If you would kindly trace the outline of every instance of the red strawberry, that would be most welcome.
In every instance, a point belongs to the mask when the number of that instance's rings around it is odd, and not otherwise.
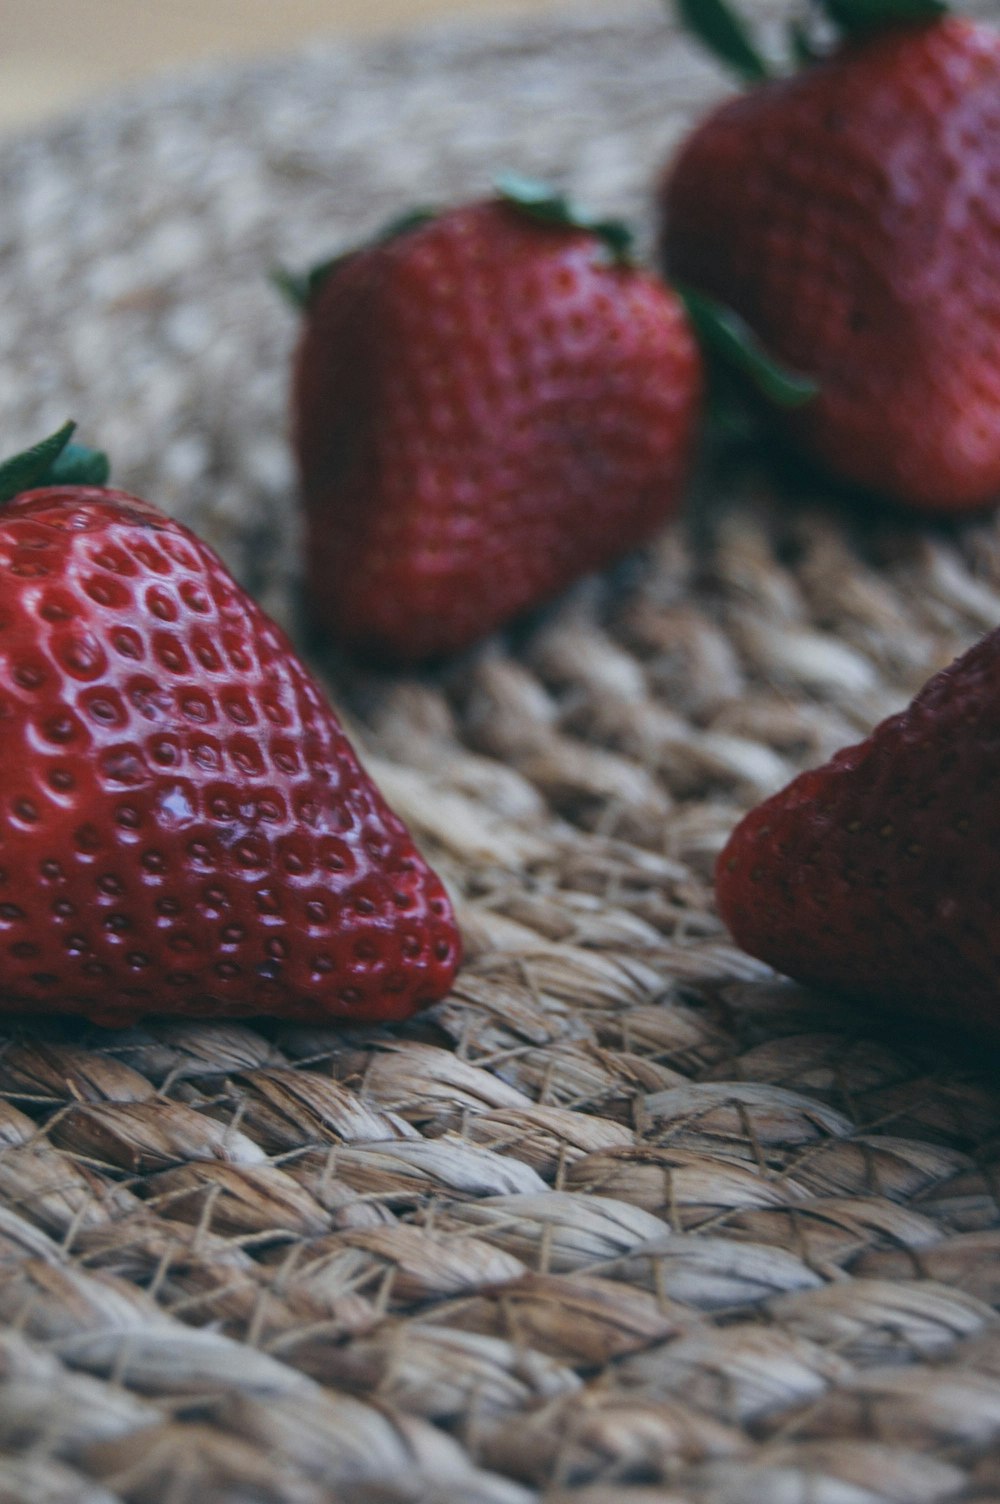
[[[65,430],[0,474],[1,494],[19,491],[0,512],[0,761],[5,777],[0,809],[0,1008],[76,1012],[104,1024],[128,1023],[151,1011],[202,1016],[269,1014],[314,1021],[402,1018],[448,990],[460,948],[445,892],[361,768],[323,697],[282,634],[236,584],[209,547],[147,503],[118,491],[68,481],[30,490],[69,433]]]
[[[841,751],[825,766],[803,774],[748,815],[736,829],[718,861],[716,880],[719,909],[738,942],[749,952],[799,980],[890,1005],[1000,1031],[1000,631],[994,632],[926,685],[906,711],[883,722],[865,742]]]
[[[675,510],[688,465],[699,407],[700,361],[682,306],[657,279],[625,261],[622,226],[592,223],[534,185],[520,185],[519,202],[497,199],[452,210],[335,262],[313,280],[294,376],[293,413],[308,525],[308,588],[315,619],[339,640],[396,660],[416,660],[462,647],[652,535]]]
[[[821,396],[785,419],[787,430],[803,449],[841,477],[916,507],[959,511],[1000,497],[1000,34],[961,19],[927,19],[945,8],[934,0],[824,0],[849,35],[830,55],[791,77],[765,82],[713,113],[688,139],[662,186],[665,263],[671,275],[737,310],[770,352],[817,379]],[[728,58],[747,73],[764,71],[736,29],[723,36]],[[684,0],[686,10],[721,15],[717,0]]]

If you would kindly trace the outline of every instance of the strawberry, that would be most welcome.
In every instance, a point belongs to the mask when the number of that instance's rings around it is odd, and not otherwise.
[[[688,138],[661,186],[664,260],[671,277],[735,309],[771,353],[817,380],[820,396],[783,418],[785,431],[800,448],[838,477],[915,508],[957,512],[1000,497],[1000,33],[945,14],[939,0],[825,0],[826,10],[843,32],[838,46],[793,76],[766,80],[710,115]],[[738,23],[717,0],[682,0],[684,9],[741,72],[758,80],[767,69]]]
[[[78,1012],[101,1024],[126,1024],[150,1012],[204,1016],[268,1014],[311,1021],[400,1019],[448,990],[460,948],[446,893],[363,771],[318,688],[281,632],[242,591],[207,545],[142,499],[86,482],[87,465],[58,466],[68,427],[0,470],[0,571],[0,761],[5,778],[0,810],[0,1009]]]
[[[905,711],[881,723],[866,741],[843,750],[824,766],[804,774],[748,814],[733,832],[717,863],[716,888],[720,912],[741,947],[796,979],[851,995],[1000,1031],[1000,629],[930,680]]]
[[[653,276],[629,263],[623,226],[591,220],[535,184],[509,182],[503,196],[408,221],[403,230],[321,268],[304,284],[305,318],[294,370],[293,426],[307,519],[308,594],[315,620],[337,639],[384,658],[412,662],[461,648],[651,536],[676,509],[693,447],[701,385],[699,356],[680,301]]]

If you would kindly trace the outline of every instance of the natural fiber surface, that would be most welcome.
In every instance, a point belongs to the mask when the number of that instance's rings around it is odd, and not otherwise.
[[[381,679],[325,664],[384,788],[448,879],[459,902],[469,958],[451,999],[399,1032],[156,1023],[123,1034],[28,1022],[6,1029],[0,1063],[0,1490],[2,1504],[445,1504],[901,1504],[1000,1499],[1000,1106],[994,1057],[903,1023],[863,1017],[775,978],[730,945],[712,909],[711,861],[742,808],[899,706],[930,673],[1000,619],[1000,526],[989,517],[953,530],[849,511],[822,496],[784,493],[764,472],[738,465],[703,482],[685,520],[612,576],[585,583],[534,624],[431,677]],[[646,212],[650,181],[673,140],[721,82],[666,30],[655,6],[634,5],[533,25],[457,30],[168,83],[6,148],[0,172],[0,387],[8,446],[73,415],[118,455],[117,475],[201,528],[277,615],[293,623],[297,544],[283,410],[291,324],[261,279],[272,260],[306,261],[419,197],[454,199],[483,189],[498,164],[560,177],[606,209]]]

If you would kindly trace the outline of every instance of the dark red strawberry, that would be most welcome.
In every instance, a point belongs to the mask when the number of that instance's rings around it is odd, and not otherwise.
[[[545,190],[522,184],[506,198],[471,204],[429,219],[327,266],[310,286],[294,378],[294,435],[306,507],[308,591],[315,619],[339,640],[391,659],[415,660],[461,648],[652,535],[675,510],[688,466],[699,408],[700,361],[682,306],[657,279],[626,261],[623,227],[587,220]]]
[[[0,1010],[58,1010],[117,1025],[153,1012],[207,1016],[268,1014],[313,1021],[399,1019],[448,991],[460,945],[446,894],[364,772],[317,687],[279,630],[234,582],[214,553],[187,530],[135,496],[70,480],[34,489],[68,435],[66,431],[0,471],[0,494],[10,497],[0,518]]]
[[[662,186],[665,264],[671,277],[736,309],[771,353],[818,380],[820,397],[781,420],[798,445],[838,476],[914,507],[958,511],[1000,498],[1000,34],[985,26],[945,16],[939,0],[824,0],[844,37],[832,52],[793,76],[762,82],[716,111],[688,137]],[[747,75],[761,76],[765,66],[718,0],[683,0],[684,10],[707,26],[726,57]]]
[[[845,749],[823,767],[806,773],[754,810],[736,828],[718,862],[716,880],[719,908],[737,941],[752,954],[799,980],[891,1006],[1000,1031],[1000,631],[995,631],[927,684],[906,711],[882,723],[864,743]]]

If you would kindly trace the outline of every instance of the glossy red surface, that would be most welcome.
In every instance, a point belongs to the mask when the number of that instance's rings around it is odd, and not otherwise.
[[[105,1023],[126,1022],[147,1012],[236,1015],[266,1013],[306,1019],[400,1018],[446,991],[458,960],[458,939],[445,891],[360,767],[324,697],[283,636],[198,539],[145,503],[116,491],[73,488],[26,492],[0,514],[0,1007],[75,1011]]]

